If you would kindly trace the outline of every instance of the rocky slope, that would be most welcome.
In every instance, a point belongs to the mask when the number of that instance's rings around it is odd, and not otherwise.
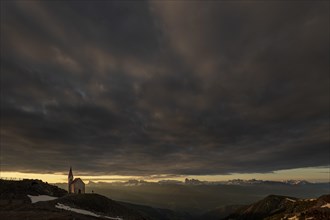
[[[16,181],[4,180],[0,179],[0,192],[1,198],[9,198],[7,199],[13,198],[11,199],[18,198],[24,198],[24,197],[28,199],[27,194],[32,195],[47,195],[52,196],[59,197],[63,196],[67,194],[67,191],[58,187],[54,185],[51,185],[40,180],[25,179],[21,181]]]
[[[320,197],[316,199],[301,199],[290,197],[274,195],[271,195],[253,204],[243,207],[239,209],[234,213],[223,219],[230,220],[256,220],[260,219],[267,220],[303,220],[307,219],[324,220],[330,219],[330,195],[325,195]]]

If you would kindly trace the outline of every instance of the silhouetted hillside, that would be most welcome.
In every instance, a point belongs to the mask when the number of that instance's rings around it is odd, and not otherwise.
[[[251,205],[245,206],[241,208],[233,214],[229,215],[225,220],[259,220],[273,220],[284,219],[282,220],[290,219],[295,220],[306,219],[325,220],[330,219],[330,195],[326,195],[322,196],[317,199],[299,199],[291,197],[281,196],[275,195],[271,195]]]
[[[43,208],[53,210],[55,210],[55,206],[58,204],[62,204],[69,207],[78,209],[87,210],[91,212],[101,216],[114,217],[114,218],[118,217],[127,220],[143,220],[152,219],[147,216],[144,216],[138,211],[123,205],[119,203],[101,195],[95,194],[69,194],[65,196],[58,199],[46,202],[40,202],[35,205],[39,208]]]
[[[27,195],[47,195],[57,197],[61,197],[67,194],[67,191],[54,185],[51,185],[40,180],[35,180],[25,179],[21,181],[17,181],[5,180],[0,179],[0,198],[2,199],[6,199],[13,200],[18,199],[27,201],[31,201],[30,200]]]
[[[64,190],[38,180],[9,181],[5,180],[1,180],[0,201],[0,219],[22,220],[21,219],[37,220],[41,219],[46,220],[58,219],[73,220],[97,219],[134,220],[185,220],[190,219],[190,215],[175,212],[170,210],[162,209],[115,201],[98,194],[69,194]],[[41,201],[40,198],[53,199],[49,201]]]

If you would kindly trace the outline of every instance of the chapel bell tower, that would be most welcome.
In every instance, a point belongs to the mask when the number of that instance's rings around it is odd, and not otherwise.
[[[71,165],[70,168],[68,176],[68,193],[71,193],[71,185],[73,181],[73,175]]]

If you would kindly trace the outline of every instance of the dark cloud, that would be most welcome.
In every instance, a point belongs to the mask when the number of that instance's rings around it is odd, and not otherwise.
[[[306,2],[174,2],[145,1],[141,2],[93,1],[75,2],[2,1],[1,9],[1,170],[6,171],[55,172],[66,171],[70,164],[87,174],[148,175],[193,175],[258,172],[268,172],[283,169],[329,165],[329,159],[329,2],[324,1]]]

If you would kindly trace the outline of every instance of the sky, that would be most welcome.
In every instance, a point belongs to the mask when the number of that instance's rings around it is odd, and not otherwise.
[[[1,1],[1,171],[1,177],[25,175],[42,178],[46,176],[62,179],[70,167],[81,176],[94,176],[98,178],[117,178],[171,179],[189,177],[217,180],[236,177],[276,179],[293,177],[309,180],[329,180],[330,165],[330,138],[329,15],[330,2],[325,1],[105,1],[12,1]]]

